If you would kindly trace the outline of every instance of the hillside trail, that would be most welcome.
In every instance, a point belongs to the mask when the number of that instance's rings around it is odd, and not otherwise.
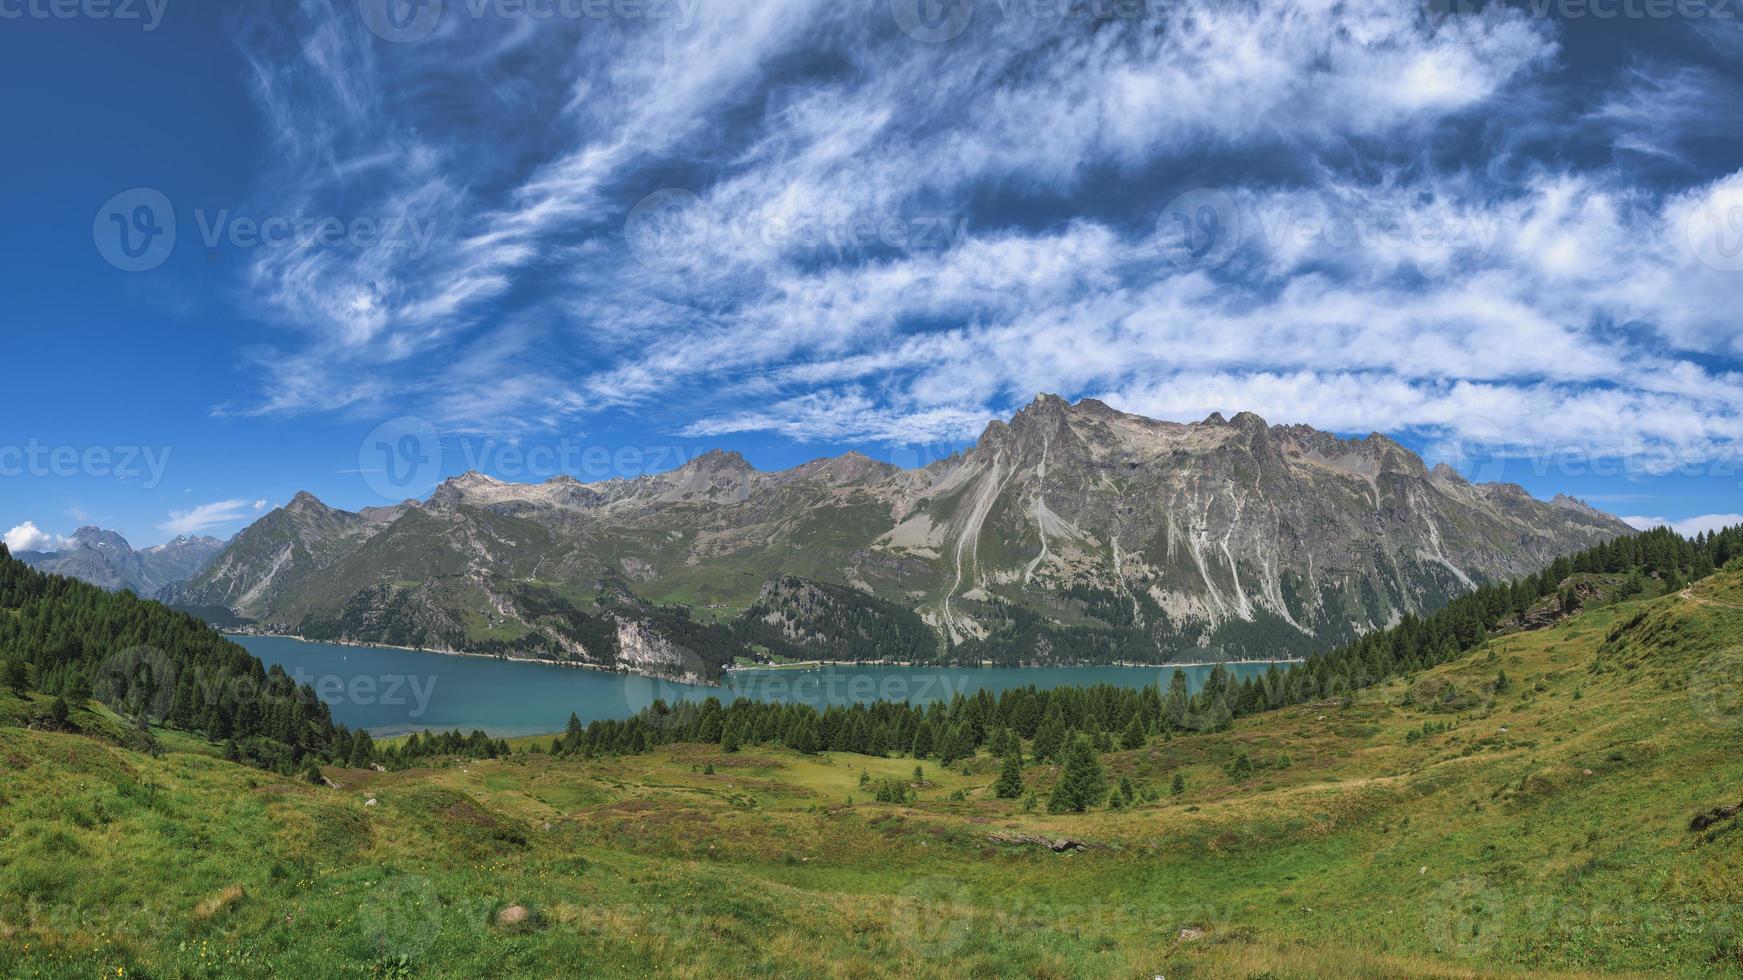
[[[1684,589],[1679,593],[1679,597],[1700,604],[1739,611],[1743,611],[1743,604],[1733,603],[1709,597],[1694,595],[1691,587]]]

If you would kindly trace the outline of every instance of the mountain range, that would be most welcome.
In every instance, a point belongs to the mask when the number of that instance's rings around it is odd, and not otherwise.
[[[164,589],[198,575],[224,547],[225,542],[210,536],[180,536],[163,544],[136,550],[118,532],[85,525],[73,533],[70,539],[71,547],[52,552],[26,551],[14,556],[40,571],[73,577],[110,590],[127,589],[143,597],[156,597]]]
[[[1100,402],[1041,395],[1008,422],[993,421],[972,448],[919,469],[903,469],[853,453],[776,472],[757,471],[736,453],[713,451],[666,473],[586,484],[565,476],[534,484],[507,483],[473,471],[444,482],[426,499],[348,513],[303,492],[235,536],[200,573],[168,594],[185,608],[226,610],[262,630],[326,639],[521,655],[708,680],[734,658],[875,651],[889,660],[892,646],[837,635],[901,636],[912,659],[1025,663],[1273,657],[1323,650],[1412,614],[1426,613],[1479,584],[1529,573],[1558,556],[1633,531],[1625,523],[1566,496],[1540,502],[1515,484],[1474,484],[1379,434],[1348,440],[1301,425],[1271,426],[1251,412],[1182,424],[1121,413]]]

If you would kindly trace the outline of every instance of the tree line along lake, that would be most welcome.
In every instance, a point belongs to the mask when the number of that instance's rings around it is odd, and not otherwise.
[[[986,690],[993,695],[1018,687],[1047,688],[1109,684],[1135,689],[1168,683],[1176,668],[1184,672],[1191,690],[1198,690],[1212,669],[1210,665],[1014,667],[943,667],[852,665],[731,670],[717,688],[634,674],[477,656],[450,655],[395,648],[331,644],[268,636],[231,636],[268,666],[279,665],[299,683],[308,683],[330,707],[335,722],[385,738],[422,730],[479,729],[496,738],[560,732],[572,712],[583,721],[627,719],[660,698],[669,704],[717,696],[724,704],[740,697],[783,703],[796,702],[821,707],[886,700],[922,704]],[[1243,662],[1224,665],[1235,680],[1264,673],[1270,662]]]

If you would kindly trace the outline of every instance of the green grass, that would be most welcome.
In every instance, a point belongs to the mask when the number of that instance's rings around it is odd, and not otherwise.
[[[74,715],[96,738],[16,728],[42,706],[1,692],[0,976],[497,975],[1231,977],[1275,976],[1734,975],[1743,965],[1743,832],[1734,820],[1692,833],[1692,815],[1743,800],[1740,646],[1743,610],[1667,596],[1597,609],[1545,631],[1503,637],[1452,664],[1334,701],[1244,719],[1227,732],[1179,737],[1106,757],[1110,770],[1162,795],[1133,809],[1057,817],[989,796],[998,766],[985,755],[945,771],[929,761],[914,804],[876,805],[859,777],[912,779],[914,760],[677,745],[634,758],[582,761],[532,754],[391,773],[328,769],[339,790],[317,787],[225,763],[201,740],[159,732],[159,757],[115,744],[128,727],[99,706]],[[1024,834],[1073,837],[1088,846],[1075,854],[994,840]],[[1043,801],[1056,773],[1031,765],[1024,776]],[[1735,596],[1740,575],[1702,584],[1700,596]],[[1224,768],[1244,752],[1259,769],[1238,782]],[[496,925],[509,904],[531,911],[523,926]],[[1185,794],[1167,795],[1174,773],[1185,776]]]

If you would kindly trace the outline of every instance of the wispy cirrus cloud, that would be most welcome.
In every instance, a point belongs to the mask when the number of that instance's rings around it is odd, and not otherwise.
[[[1178,417],[1239,408],[1343,430],[1414,428],[1431,438],[1581,446],[1647,460],[1725,458],[1742,435],[1733,214],[1743,214],[1743,177],[1692,150],[1701,130],[1733,111],[1699,96],[1730,70],[1657,52],[1618,63],[1604,91],[1568,83],[1566,42],[1553,22],[1497,8],[1482,16],[1434,18],[1407,2],[1156,4],[1145,17],[1083,21],[986,10],[949,43],[917,42],[887,10],[801,2],[701,4],[693,21],[547,22],[451,15],[422,43],[384,44],[346,6],[307,0],[244,37],[259,103],[282,153],[265,186],[281,205],[421,214],[441,230],[428,254],[285,248],[259,257],[247,287],[285,327],[257,352],[265,392],[232,412],[412,411],[469,431],[550,428],[609,408],[640,413],[649,425],[698,436],[764,431],[795,441],[929,441],[967,436],[1038,390],[1103,395],[1121,407]],[[1607,157],[1578,158],[1548,145],[1574,138],[1636,155],[1676,159],[1679,179],[1650,181]],[[656,255],[625,224],[661,188],[682,188],[684,207],[654,214]],[[940,215],[948,233],[921,241],[915,231]]]
[[[175,535],[197,534],[212,528],[238,523],[250,519],[264,507],[265,502],[233,499],[202,504],[188,509],[171,511],[166,520],[158,524],[157,528],[166,534]]]

